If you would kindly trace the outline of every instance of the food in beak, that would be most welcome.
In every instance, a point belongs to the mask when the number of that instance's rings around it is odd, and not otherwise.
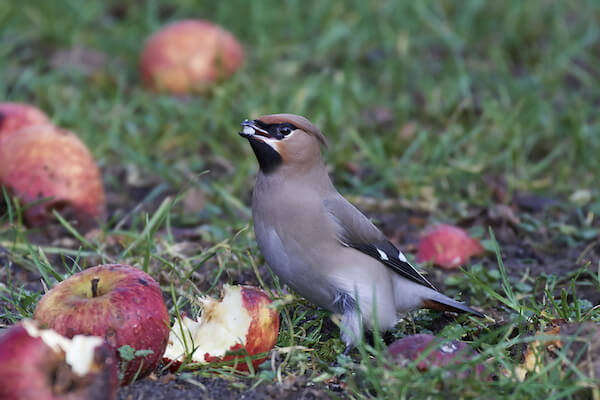
[[[251,137],[255,135],[259,135],[267,138],[271,138],[268,132],[263,129],[259,128],[255,122],[247,119],[240,123],[243,129],[239,134],[244,137],[247,138]]]
[[[242,132],[240,132],[240,135],[247,137],[254,135],[256,131],[250,126],[244,126]]]

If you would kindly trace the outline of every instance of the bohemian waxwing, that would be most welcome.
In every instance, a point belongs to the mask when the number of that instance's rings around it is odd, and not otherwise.
[[[252,206],[254,229],[259,248],[266,261],[281,280],[310,301],[332,312],[341,314],[341,336],[348,346],[355,344],[361,333],[361,316],[367,329],[373,327],[375,314],[379,329],[387,330],[395,325],[400,314],[418,308],[426,308],[458,312],[467,312],[483,318],[481,313],[442,294],[409,263],[404,255],[356,208],[337,192],[330,180],[320,152],[320,144],[326,145],[326,140],[320,130],[304,117],[291,114],[275,114],[241,122],[243,129],[240,135],[248,139],[258,161],[260,167],[253,193]]]

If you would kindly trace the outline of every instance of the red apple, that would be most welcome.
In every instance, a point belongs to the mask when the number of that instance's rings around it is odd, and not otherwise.
[[[418,245],[417,261],[422,262],[433,261],[434,264],[446,269],[452,269],[464,264],[471,256],[482,254],[484,250],[477,239],[471,238],[465,230],[454,226],[442,224],[437,226],[425,234],[421,239]]]
[[[69,338],[79,334],[93,335],[104,337],[115,349],[128,345],[136,350],[152,350],[152,353],[143,357],[139,356],[125,364],[123,359],[121,367],[124,371],[123,384],[129,383],[140,368],[139,378],[144,377],[154,370],[160,361],[169,337],[169,315],[158,283],[147,274],[136,268],[125,265],[112,264],[96,266],[75,274],[57,285],[42,297],[34,312],[34,318],[46,326]]]
[[[432,367],[444,367],[448,365],[458,365],[469,360],[477,354],[465,343],[454,340],[448,342],[441,340],[430,334],[415,334],[403,338],[392,343],[388,348],[388,352],[398,361],[407,360],[410,362],[416,361],[424,353],[428,354],[418,363],[417,368],[422,371],[426,371]],[[475,371],[478,375],[483,372],[483,366],[479,363],[476,367]]]
[[[36,400],[72,400],[115,399],[118,387],[117,362],[113,349],[100,337],[77,335],[72,340],[64,337],[51,330],[41,330],[34,321],[26,320],[8,329],[0,335],[0,399]]]
[[[243,64],[244,52],[242,47],[232,34],[212,22],[201,20],[183,20],[171,24],[163,28],[151,36],[147,41],[141,54],[140,65],[141,76],[146,87],[156,91],[167,91],[174,94],[182,94],[192,92],[201,92],[219,80],[229,77]]]
[[[171,330],[169,342],[163,357],[165,363],[171,363],[172,370],[177,369],[184,360],[190,360],[191,364],[186,365],[190,369],[199,368],[201,364],[213,362],[236,360],[231,363],[239,370],[248,371],[248,365],[244,359],[245,354],[252,356],[267,352],[272,349],[276,342],[279,330],[279,316],[277,310],[270,307],[271,301],[266,292],[258,288],[250,286],[234,286],[224,285],[223,294],[221,301],[208,297],[200,299],[203,306],[203,313],[195,320],[183,315],[180,321],[176,320]],[[244,355],[227,355],[227,352],[237,350],[245,351]],[[255,369],[266,357],[251,360]]]
[[[0,138],[0,185],[4,186],[25,204],[37,202],[25,210],[25,217],[32,226],[39,226],[47,222],[52,215],[51,209],[60,209],[71,212],[79,223],[87,226],[105,214],[105,198],[100,171],[88,149],[77,136],[68,131],[46,124],[24,128],[15,135],[9,135]]]
[[[50,120],[45,113],[31,105],[23,103],[6,102],[4,103],[0,103],[0,138],[7,135],[15,132],[25,127],[38,124],[50,124]]]

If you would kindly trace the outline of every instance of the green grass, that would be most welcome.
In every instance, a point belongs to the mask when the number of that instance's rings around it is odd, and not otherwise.
[[[113,195],[111,217],[97,237],[87,237],[62,220],[62,239],[37,240],[21,221],[21,207],[4,193],[6,211],[0,220],[1,319],[9,324],[31,316],[41,292],[28,288],[8,265],[17,265],[33,274],[39,274],[47,288],[79,269],[104,262],[130,263],[146,270],[161,282],[173,319],[178,308],[196,308],[189,300],[198,295],[217,292],[222,282],[248,280],[258,283],[255,270],[278,295],[253,239],[248,205],[257,165],[248,144],[237,136],[240,120],[269,113],[290,112],[305,115],[323,130],[331,145],[324,155],[340,192],[378,212],[383,203],[426,212],[429,221],[456,221],[493,204],[494,198],[487,179],[502,177],[506,182],[508,204],[515,192],[531,192],[564,199],[556,213],[576,217],[521,215],[519,239],[534,240],[533,233],[546,232],[569,248],[592,242],[598,235],[600,152],[600,120],[598,116],[600,77],[600,5],[595,1],[357,1],[337,2],[311,1],[86,1],[63,0],[39,2],[0,1],[0,101],[27,101],[45,110],[56,124],[76,132],[88,145],[102,169],[106,190]],[[576,293],[584,284],[600,291],[600,275],[588,272],[596,267],[573,262],[573,272],[565,277],[549,274],[541,279],[508,275],[502,265],[501,250],[487,233],[488,226],[477,226],[490,251],[487,262],[466,266],[466,274],[445,275],[448,294],[470,293],[472,304],[504,315],[497,324],[463,317],[441,329],[440,337],[470,340],[496,379],[449,379],[451,367],[420,372],[412,364],[402,368],[388,366],[380,338],[361,345],[351,358],[339,355],[342,345],[326,314],[293,295],[280,299],[282,325],[275,364],[266,363],[249,378],[238,376],[225,366],[202,370],[199,374],[229,376],[233,385],[279,381],[292,374],[305,375],[310,383],[334,377],[345,384],[354,398],[488,397],[553,398],[598,395],[600,389],[580,374],[562,351],[556,358],[540,360],[541,370],[520,382],[513,373],[520,361],[514,349],[535,339],[553,319],[599,322],[599,310]],[[170,20],[204,17],[221,24],[243,41],[247,57],[243,68],[231,79],[211,89],[206,95],[182,99],[150,93],[141,87],[136,65],[144,38]],[[107,63],[90,76],[73,68],[55,68],[50,61],[55,51],[76,46],[104,53]],[[441,314],[418,311],[405,318],[392,333],[397,338],[413,332],[438,332],[434,322]],[[189,212],[183,199],[192,187],[205,194],[205,205],[201,212]],[[591,197],[584,205],[566,200],[581,189],[590,191]],[[373,120],[373,109],[390,116],[383,121]],[[186,239],[181,230],[193,231],[193,239]]]

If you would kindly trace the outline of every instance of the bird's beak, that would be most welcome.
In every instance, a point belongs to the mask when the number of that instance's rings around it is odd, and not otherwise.
[[[258,125],[256,120],[251,121],[247,119],[239,124],[244,128],[239,133],[242,137],[249,138],[257,136],[262,136],[266,138],[272,138],[267,131],[260,127]]]

